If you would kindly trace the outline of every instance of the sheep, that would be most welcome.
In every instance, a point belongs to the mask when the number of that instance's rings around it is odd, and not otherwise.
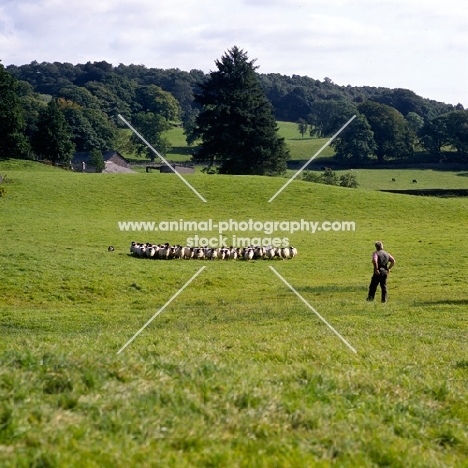
[[[254,258],[262,258],[264,255],[264,248],[262,247],[254,247]]]
[[[170,246],[167,242],[166,244],[159,249],[158,254],[158,255],[160,259],[168,259],[171,247]]]
[[[176,247],[172,246],[169,246],[168,252],[167,259],[171,259],[175,258],[175,253]]]
[[[238,253],[236,249],[231,246],[230,249],[229,259],[236,260],[238,256]]]
[[[137,244],[137,249],[136,254],[141,257],[145,256],[146,250],[146,245],[144,244]]]
[[[294,246],[279,248],[275,248],[271,246],[265,247],[251,245],[247,247],[221,247],[217,248],[201,247],[191,247],[178,245],[172,246],[168,243],[162,244],[143,243],[131,242],[130,247],[130,252],[133,256],[154,259],[193,259],[230,260],[243,259],[247,261],[254,259],[273,259],[277,257],[283,259],[289,259],[297,256],[297,250]]]
[[[243,256],[245,260],[249,261],[253,259],[254,257],[254,251],[253,249],[249,247],[244,250]]]
[[[109,246],[108,248],[108,252],[114,251],[115,250],[113,246]]]
[[[204,250],[203,248],[195,247],[194,250],[194,258],[201,259],[205,258],[204,257]]]
[[[272,247],[265,250],[265,257],[269,259],[273,259],[276,255],[276,248]]]
[[[203,250],[204,258],[209,260],[212,259],[216,259],[216,253],[214,254],[215,256],[215,258],[211,258],[213,257],[213,252],[217,249],[208,248],[210,247],[206,247],[201,250]]]
[[[281,256],[284,260],[285,259],[291,258],[291,255],[289,247],[285,247],[280,249],[281,251]]]
[[[152,245],[149,246],[146,251],[146,256],[149,258],[154,259],[157,254],[157,246],[156,246],[152,244]]]
[[[183,247],[179,245],[176,245],[174,251],[174,258],[181,259],[182,259],[183,253]]]
[[[190,259],[193,258],[194,254],[193,249],[189,247],[183,247],[182,250],[182,258],[186,259]]]

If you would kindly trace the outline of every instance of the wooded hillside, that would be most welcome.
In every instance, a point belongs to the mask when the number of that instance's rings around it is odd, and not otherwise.
[[[201,86],[210,76],[199,70],[189,70],[148,68],[143,65],[115,65],[102,61],[82,64],[35,62],[26,65],[2,67],[2,73],[13,78],[16,84],[11,88],[19,99],[21,117],[12,132],[23,134],[33,143],[39,127],[44,129],[45,109],[51,100],[55,101],[70,127],[75,151],[81,151],[118,149],[124,151],[143,153],[147,150],[136,141],[123,141],[118,129],[124,126],[116,116],[120,114],[136,123],[148,137],[164,153],[168,146],[163,134],[173,124],[181,124],[189,136],[201,108],[194,97],[201,92]],[[345,135],[337,141],[337,157],[356,161],[371,160],[382,161],[409,157],[415,149],[423,149],[434,160],[444,160],[443,148],[452,147],[457,161],[466,162],[468,153],[468,114],[460,103],[456,106],[421,97],[411,90],[370,87],[339,86],[328,77],[322,81],[305,76],[256,73],[260,85],[273,107],[276,119],[298,123],[298,134],[322,137],[331,136],[353,114],[360,115],[359,130],[352,141]],[[0,119],[11,122],[11,105],[6,105],[8,111],[1,111]],[[26,153],[23,140],[20,155]],[[4,95],[6,88],[2,88],[2,101],[6,102]]]

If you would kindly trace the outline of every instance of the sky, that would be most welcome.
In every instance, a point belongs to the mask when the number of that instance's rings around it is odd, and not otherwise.
[[[106,61],[116,66],[120,64],[138,64],[151,68],[216,71],[215,61],[235,45],[244,50],[250,59],[256,59],[259,73],[274,73],[306,76],[321,80],[327,77],[339,85],[388,87],[410,89],[423,97],[456,105],[460,103],[468,108],[468,3],[462,0],[165,0],[2,0],[0,7],[0,59],[3,65],[23,65],[34,61],[80,63]]]

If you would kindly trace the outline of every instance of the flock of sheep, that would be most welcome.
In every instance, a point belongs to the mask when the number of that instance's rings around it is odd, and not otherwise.
[[[164,244],[138,243],[132,242],[130,246],[130,253],[136,257],[154,259],[161,259],[165,260],[174,259],[189,259],[230,260],[243,259],[249,261],[253,259],[273,259],[278,258],[283,259],[290,259],[297,256],[297,250],[294,246],[281,248],[252,246],[239,248],[229,247],[214,248],[204,247],[171,246],[169,243]]]

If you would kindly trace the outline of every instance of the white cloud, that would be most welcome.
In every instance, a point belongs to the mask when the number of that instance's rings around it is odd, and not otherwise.
[[[319,79],[328,76],[339,84],[406,87],[429,98],[468,105],[468,92],[465,88],[468,72],[465,57],[468,44],[468,6],[457,0],[332,0],[200,0],[196,2],[184,0],[79,0],[6,0],[0,8],[0,46],[2,63],[19,65],[33,60],[46,61],[80,62],[105,60],[111,63],[139,63],[150,67],[210,70],[214,68],[214,61],[235,44],[247,51],[250,58],[256,58],[261,72],[307,75]]]

